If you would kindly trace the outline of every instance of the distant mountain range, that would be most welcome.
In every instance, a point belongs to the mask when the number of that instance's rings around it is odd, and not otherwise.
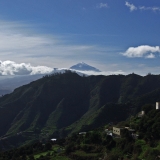
[[[126,76],[122,75],[98,76],[80,76],[77,74],[67,70],[64,74],[58,73],[46,76],[21,87],[15,89],[13,93],[4,96],[0,98],[0,137],[2,136],[9,137],[21,133],[21,140],[25,140],[34,139],[44,135],[51,137],[62,137],[75,132],[91,130],[93,128],[112,122],[116,122],[124,120],[133,114],[135,114],[140,111],[142,106],[149,103],[153,104],[157,101],[160,101],[160,75],[148,75],[144,77],[135,74],[131,74]],[[17,137],[14,137],[15,143],[17,143]]]
[[[45,75],[41,75],[42,74],[38,75],[31,75],[15,76],[5,76],[1,77],[4,79],[0,79],[0,96],[3,95],[10,93],[14,91],[14,89],[29,83],[43,77]]]

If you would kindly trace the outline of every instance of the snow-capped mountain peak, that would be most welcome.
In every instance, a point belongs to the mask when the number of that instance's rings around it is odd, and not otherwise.
[[[100,72],[100,70],[83,62],[81,62],[77,64],[70,67],[70,69],[72,69],[82,71],[93,71]]]

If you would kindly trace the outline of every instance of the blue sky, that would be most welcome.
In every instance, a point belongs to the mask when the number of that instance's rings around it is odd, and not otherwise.
[[[159,63],[160,59],[160,0],[154,0],[150,1],[142,0],[79,0],[13,0],[0,0],[0,60],[1,64],[0,71],[2,73],[7,65],[12,70],[16,67],[22,71],[22,72],[26,70],[25,66],[46,66],[47,70],[54,67],[62,68],[63,67],[67,68],[77,63],[82,61],[100,69],[102,71],[108,72],[112,74],[119,73],[128,74],[134,72],[145,76],[147,73],[160,74],[160,67]]]

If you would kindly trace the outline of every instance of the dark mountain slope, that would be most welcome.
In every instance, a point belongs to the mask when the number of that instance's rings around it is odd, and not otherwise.
[[[1,104],[6,104],[1,106],[1,111],[5,108],[11,109],[10,103],[14,104],[12,100],[18,97],[15,101],[17,102],[16,110],[17,116],[11,111],[9,122],[15,127],[12,127],[12,131],[25,130],[31,126],[35,129],[36,128],[42,128],[45,124],[48,119],[49,115],[57,109],[59,103],[63,100],[64,102],[62,106],[63,113],[61,116],[61,120],[63,116],[63,120],[60,126],[64,126],[73,122],[78,118],[86,111],[88,106],[87,102],[89,93],[88,87],[86,86],[85,81],[81,80],[84,79],[76,74],[66,74],[62,75],[49,78],[44,78],[40,80],[36,83],[35,81],[29,85],[24,86],[14,91],[8,98],[4,97],[5,101],[2,102],[3,97],[1,100]],[[74,113],[75,117],[70,117],[70,122],[65,121],[65,117],[71,113]],[[7,103],[7,100],[12,101],[9,103]],[[23,103],[20,103],[22,99]],[[34,127],[32,122],[34,122]],[[35,119],[36,116],[36,121]]]
[[[33,133],[38,135],[44,133],[51,135],[55,135],[54,132],[63,135],[77,131],[83,131],[88,129],[86,128],[94,128],[109,122],[115,122],[125,120],[130,114],[130,106],[134,107],[136,112],[135,113],[139,111],[142,104],[153,103],[160,100],[160,75],[148,75],[144,77],[135,74],[131,74],[126,76],[121,75],[101,76],[96,76],[82,77],[73,72],[68,71],[64,74],[58,74],[47,76],[19,88],[15,89],[13,93],[4,96],[0,98],[0,136],[5,135],[13,135],[19,132],[26,132]]]

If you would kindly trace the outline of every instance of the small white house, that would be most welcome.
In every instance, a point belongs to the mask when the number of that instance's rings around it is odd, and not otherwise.
[[[123,132],[125,129],[126,128],[113,127],[113,135],[115,135],[121,137],[123,133]]]
[[[53,142],[57,141],[57,139],[53,138],[50,140]]]
[[[143,115],[145,115],[145,111],[142,110],[141,113]]]
[[[79,135],[86,135],[87,132],[79,132]]]
[[[144,116],[145,115],[145,111],[140,111],[142,112],[138,113],[138,117],[140,118]]]
[[[160,102],[156,102],[156,110],[160,109]]]

